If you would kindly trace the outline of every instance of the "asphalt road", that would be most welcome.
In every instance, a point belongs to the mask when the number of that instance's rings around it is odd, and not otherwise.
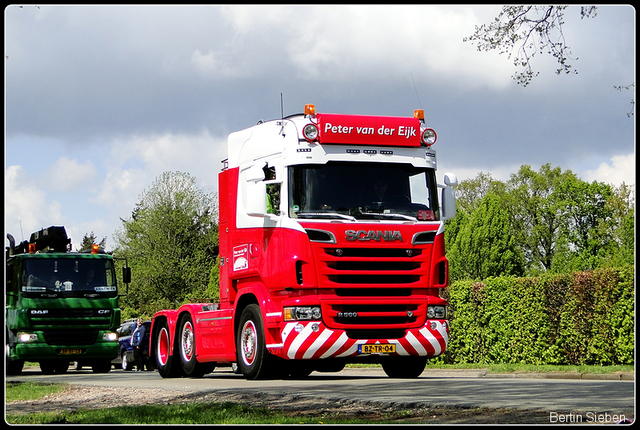
[[[313,373],[306,379],[291,380],[247,381],[240,375],[233,374],[229,368],[221,368],[199,379],[186,378],[162,379],[157,372],[125,372],[121,370],[113,370],[106,374],[94,374],[89,370],[75,371],[70,369],[68,373],[60,375],[43,375],[37,367],[24,369],[23,375],[7,377],[8,381],[23,380],[96,386],[150,388],[204,392],[243,392],[275,394],[284,393],[317,398],[382,402],[411,405],[461,407],[506,408],[547,411],[552,416],[556,415],[558,419],[571,419],[570,414],[582,414],[584,421],[615,415],[635,416],[635,382],[631,380],[595,380],[543,378],[534,376],[524,377],[490,377],[479,371],[440,371],[428,369],[417,379],[389,379],[380,368],[348,368],[338,373]]]

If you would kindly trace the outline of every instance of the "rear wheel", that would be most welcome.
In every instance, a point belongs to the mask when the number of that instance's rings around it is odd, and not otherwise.
[[[182,369],[179,363],[173,363],[174,356],[171,350],[171,345],[168,325],[165,319],[158,322],[158,328],[154,330],[154,335],[152,338],[152,346],[155,352],[156,367],[160,375],[164,378],[172,378],[181,376],[182,372]]]
[[[196,358],[196,336],[192,318],[190,314],[184,314],[179,321],[180,332],[179,345],[181,366],[185,374],[192,377],[201,377],[213,371],[215,367],[215,363],[199,363]]]
[[[241,315],[239,329],[236,335],[237,364],[240,371],[247,379],[263,379],[267,377],[269,373],[269,361],[270,355],[266,349],[264,329],[261,312],[259,306],[255,304],[251,304],[244,309]]]

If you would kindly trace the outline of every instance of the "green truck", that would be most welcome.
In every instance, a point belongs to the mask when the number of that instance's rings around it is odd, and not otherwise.
[[[21,373],[25,362],[38,362],[43,373],[66,373],[72,360],[90,366],[95,373],[107,373],[111,368],[111,361],[118,356],[118,337],[116,330],[120,323],[121,314],[118,302],[119,293],[117,284],[114,257],[93,245],[91,250],[84,252],[71,252],[71,242],[63,226],[52,226],[32,234],[29,241],[24,241],[16,246],[13,235],[7,234],[10,246],[6,248],[6,300],[5,305],[6,371],[8,375]],[[129,284],[131,275],[130,269],[125,262],[123,269],[123,282]]]

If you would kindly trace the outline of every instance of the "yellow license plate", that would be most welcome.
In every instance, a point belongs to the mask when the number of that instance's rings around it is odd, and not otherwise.
[[[396,352],[395,344],[364,344],[359,346],[359,354],[387,354]]]
[[[83,353],[82,349],[75,349],[72,348],[68,349],[62,349],[58,352],[62,355],[79,355]]]

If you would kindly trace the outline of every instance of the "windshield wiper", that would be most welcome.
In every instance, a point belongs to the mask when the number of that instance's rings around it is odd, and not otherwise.
[[[338,213],[299,213],[297,214],[298,218],[302,217],[317,218],[338,218],[347,220],[352,221],[356,221],[356,218],[352,216]]]
[[[380,213],[368,212],[365,212],[358,214],[364,216],[378,217],[376,216],[385,217],[397,217],[408,220],[418,222],[417,218],[402,214],[392,213]]]

